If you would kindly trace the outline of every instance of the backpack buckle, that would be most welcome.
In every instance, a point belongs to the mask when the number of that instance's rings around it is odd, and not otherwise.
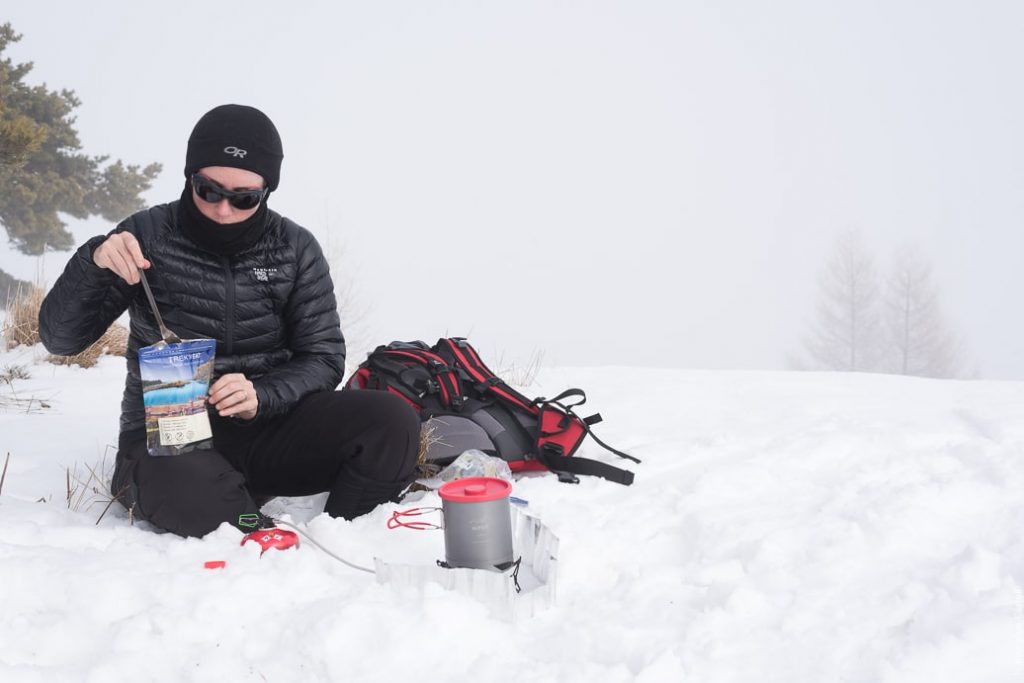
[[[540,461],[546,464],[556,462],[557,462],[557,459],[564,457],[565,451],[559,444],[552,442],[548,442],[541,445],[540,450]],[[554,470],[554,467],[548,465],[550,469]]]
[[[475,384],[474,387],[480,394],[485,394],[494,387],[499,385],[504,384],[503,380],[495,376],[482,381]]]
[[[553,442],[548,442],[541,445],[538,459],[543,464],[556,476],[561,483],[575,484],[580,484],[579,478],[573,473],[563,470],[558,467],[558,461],[565,457],[565,449],[558,444]]]
[[[579,484],[580,482],[579,478],[575,475],[569,472],[561,471],[556,471],[552,471],[557,475],[559,482],[563,483],[574,484]]]

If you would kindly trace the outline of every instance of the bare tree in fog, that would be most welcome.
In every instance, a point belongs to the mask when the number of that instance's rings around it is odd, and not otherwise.
[[[930,266],[916,253],[907,247],[897,253],[893,271],[888,279],[884,301],[887,357],[886,362],[887,370],[900,374],[926,377],[947,378],[963,375],[963,365],[959,341],[947,326],[938,301],[938,293],[932,279]]]
[[[876,272],[873,261],[856,232],[850,232],[841,236],[828,263],[819,278],[819,300],[816,319],[811,334],[803,342],[812,366],[822,369],[846,371],[875,371],[879,369],[882,330],[879,318],[879,296]]]
[[[368,352],[372,350],[370,335],[367,325],[369,308],[365,304],[357,290],[353,261],[349,256],[343,241],[339,240],[332,224],[329,200],[324,200],[323,224],[317,237],[322,235],[321,242],[335,288],[336,304],[342,331],[346,344],[346,373],[364,360]]]

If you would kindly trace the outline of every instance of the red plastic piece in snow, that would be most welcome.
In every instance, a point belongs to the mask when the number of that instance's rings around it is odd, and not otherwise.
[[[226,561],[220,560],[216,561],[208,561],[204,562],[204,569],[221,569],[226,567]]]
[[[241,546],[250,541],[256,542],[261,548],[261,555],[270,549],[285,550],[290,548],[299,546],[299,536],[294,532],[276,528],[269,528],[247,533],[241,541]]]

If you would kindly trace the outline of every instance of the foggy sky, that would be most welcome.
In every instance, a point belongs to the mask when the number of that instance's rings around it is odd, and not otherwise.
[[[540,350],[546,364],[785,368],[786,354],[798,350],[816,301],[816,276],[840,232],[859,229],[883,270],[897,247],[913,243],[930,259],[949,321],[966,339],[969,353],[984,378],[1024,379],[1024,280],[1021,214],[1024,207],[1024,97],[1019,82],[1024,46],[1024,9],[1014,2],[442,2],[411,0],[403,2],[232,3],[178,2],[8,3],[4,15],[24,37],[7,52],[11,59],[36,63],[28,81],[75,90],[83,105],[76,112],[84,150],[138,164],[161,161],[165,171],[145,198],[157,204],[179,196],[187,135],[202,112],[228,101],[258,106],[276,122],[286,147],[281,184],[269,206],[311,229],[332,255],[332,271],[362,319],[347,329],[356,349],[402,339],[468,334],[486,357],[522,362]],[[23,278],[34,277],[38,262],[0,249],[0,266]],[[72,226],[79,242],[112,226],[95,219]],[[71,254],[48,254],[44,274],[51,283]]]

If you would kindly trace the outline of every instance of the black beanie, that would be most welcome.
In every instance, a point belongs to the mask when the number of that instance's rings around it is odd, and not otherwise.
[[[187,179],[203,167],[218,166],[234,167],[251,171],[263,177],[270,192],[278,187],[283,152],[281,139],[272,121],[262,112],[252,107],[232,104],[218,106],[206,113],[196,124],[189,138],[184,172]]]

